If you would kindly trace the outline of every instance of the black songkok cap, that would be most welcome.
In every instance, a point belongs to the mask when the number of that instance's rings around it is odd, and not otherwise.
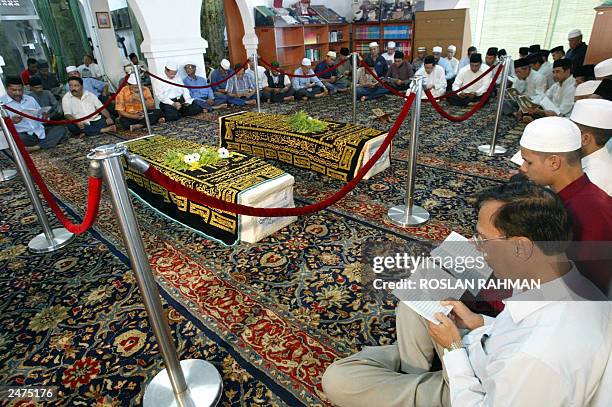
[[[498,57],[506,56],[507,55],[507,51],[504,49],[500,49],[497,54]]]
[[[404,53],[400,51],[395,51],[394,55],[394,59],[404,59]]]
[[[434,64],[435,66],[435,60],[433,56],[431,55],[429,55],[424,58],[424,64]]]
[[[29,80],[29,85],[32,86],[37,86],[42,85],[42,82],[40,78],[36,76],[31,76]]]
[[[528,64],[542,63],[539,53],[534,53],[536,54],[529,54],[525,59],[527,60]]]
[[[527,58],[520,58],[514,61],[514,68],[518,68],[522,67],[529,66],[529,62]]]
[[[530,53],[535,53],[540,51],[540,49],[541,49],[539,44],[537,44],[529,46],[528,51]]]
[[[562,58],[555,61],[554,60],[553,68],[556,68],[561,67],[565,69],[567,69],[571,68],[572,64],[572,61],[566,58]]]
[[[49,65],[47,61],[42,60],[38,62],[38,67],[41,68],[49,68]]]
[[[7,76],[5,81],[7,86],[12,85],[23,85],[23,83],[22,79],[18,76],[10,75],[11,76]]]
[[[549,51],[552,53],[557,52],[564,52],[564,50],[563,46],[557,46],[553,48]]]
[[[519,50],[519,54],[522,55],[527,55],[529,52],[529,47],[520,47]]]
[[[498,50],[498,48],[496,47],[490,47],[487,51],[486,55],[489,56],[497,56]]]
[[[346,56],[348,56],[350,53],[349,49],[345,47],[342,47],[340,51],[340,54]]]
[[[576,68],[573,74],[574,77],[585,77],[586,80],[591,80],[595,78],[595,76],[594,69],[595,65],[591,64],[587,65],[583,65]]]
[[[603,79],[601,83],[597,88],[594,93],[600,96],[604,99],[612,101],[612,80],[608,79]]]
[[[473,53],[470,57],[470,63],[482,63],[482,57],[480,53]]]
[[[539,54],[541,57],[543,61],[545,61],[547,60],[549,55],[550,55],[550,51],[548,50],[540,50]]]

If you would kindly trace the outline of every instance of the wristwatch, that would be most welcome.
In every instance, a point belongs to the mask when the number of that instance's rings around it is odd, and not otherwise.
[[[448,347],[444,348],[444,352],[445,354],[454,350],[461,349],[462,349],[465,347],[461,339],[450,344]]]

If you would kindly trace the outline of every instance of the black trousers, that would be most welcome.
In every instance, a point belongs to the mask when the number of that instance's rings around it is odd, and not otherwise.
[[[294,95],[295,99],[300,99],[304,97],[308,97],[308,99],[311,99],[315,97],[315,95],[323,92],[323,88],[317,85],[311,88],[313,90],[309,91],[304,88],[295,91]]]
[[[144,118],[140,119],[133,119],[125,117],[120,117],[119,121],[122,126],[127,129],[132,125],[141,124],[146,126],[146,122]],[[149,120],[151,125],[156,124],[162,116],[161,112],[158,108],[153,110],[148,111]]]
[[[466,106],[470,103],[476,102],[480,101],[481,97],[481,96],[468,97],[462,98],[457,95],[451,95],[445,100],[447,100],[449,104],[457,106]]]
[[[182,105],[178,111],[173,105],[160,102],[160,109],[163,116],[165,117],[166,121],[175,121],[185,116],[192,116],[201,113],[203,109],[195,103],[191,103],[190,105]],[[175,102],[184,103],[184,98],[181,96],[180,98],[172,99]]]
[[[274,103],[278,103],[283,102],[285,97],[292,96],[294,96],[295,92],[293,88],[290,87],[288,91],[286,92],[274,93],[274,94],[266,91],[262,91],[260,94],[261,100],[265,102],[269,101]]]

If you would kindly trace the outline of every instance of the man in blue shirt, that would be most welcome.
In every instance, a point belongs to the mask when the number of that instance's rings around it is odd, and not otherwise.
[[[295,91],[294,96],[296,100],[300,99],[305,100],[327,95],[328,91],[323,83],[316,75],[311,77],[294,77],[292,80],[293,87]],[[294,71],[294,75],[314,75],[314,71],[310,68],[312,64],[310,58],[302,58],[301,66]]]
[[[256,104],[256,97],[255,84],[253,81],[251,76],[246,74],[244,70],[239,71],[236,75],[229,79],[226,86],[227,103],[239,106],[247,104]],[[235,67],[236,70],[241,66],[238,64]]]
[[[436,62],[436,64],[444,68],[446,80],[451,82],[455,78],[456,74],[447,58],[441,58],[442,48],[439,46],[434,46],[432,52],[433,50],[433,56]]]
[[[470,63],[470,57],[472,54],[477,52],[477,48],[473,46],[470,46],[467,51],[467,56],[463,57],[459,62],[457,72],[463,68],[464,67],[469,65]]]
[[[65,139],[66,135],[64,130],[46,134],[45,129],[42,123],[17,115],[12,115],[11,118],[16,128],[23,143],[31,150],[41,148],[45,149],[52,148]],[[20,77],[16,76],[8,76],[6,79],[6,88],[7,94],[0,98],[3,104],[24,113],[34,116],[39,116],[40,106],[33,97],[24,94],[23,83]]]
[[[388,71],[388,65],[386,59],[380,54],[379,50],[379,46],[377,42],[372,42],[369,44],[370,52],[366,57],[365,61],[369,66],[373,66],[376,73],[379,78],[382,78],[386,76]]]
[[[224,79],[230,75],[234,73],[234,72],[231,68],[230,62],[226,59],[222,59],[219,68],[212,71],[210,78],[211,83],[216,83]],[[222,83],[214,86],[212,88],[215,97],[223,95],[226,95],[226,91],[227,81]]]
[[[329,91],[332,95],[339,91],[348,90],[348,82],[339,77],[338,71],[335,67],[333,70],[320,74],[328,69],[335,64],[336,53],[333,51],[329,51],[326,56],[325,59],[318,64],[315,69],[315,73],[319,74],[319,78],[324,85]]]
[[[212,89],[209,87],[205,88],[189,89],[190,95],[194,99],[193,103],[210,112],[210,111],[225,107],[227,107],[227,96],[221,94],[216,98]],[[184,66],[187,76],[183,79],[183,83],[188,86],[204,86],[208,85],[207,80],[203,77],[195,75],[197,68],[195,64],[189,63]]]

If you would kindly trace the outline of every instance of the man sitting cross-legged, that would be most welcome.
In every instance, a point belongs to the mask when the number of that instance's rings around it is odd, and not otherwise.
[[[242,106],[246,104],[250,105],[256,103],[256,93],[255,84],[251,76],[246,73],[245,70],[240,70],[232,77],[227,81],[226,88],[227,102],[233,105]],[[235,64],[236,71],[240,68],[240,64]]]
[[[263,101],[266,101],[270,103],[275,102],[276,103],[293,99],[294,91],[289,77],[283,73],[282,74],[275,70],[270,69],[265,72],[266,78],[266,82],[261,95]],[[275,68],[281,67],[278,61],[274,61],[270,64]]]
[[[209,86],[208,88],[190,88],[189,92],[195,103],[203,109],[209,112],[221,108],[227,107],[227,96],[220,94],[216,97],[212,90]],[[196,75],[197,66],[193,63],[189,63],[184,65],[185,72],[187,75],[183,80],[184,84],[190,86],[207,86],[208,84],[206,78]]]
[[[70,91],[62,99],[62,108],[66,119],[71,120],[79,119],[88,115],[100,108],[102,104],[98,98],[92,93],[83,89],[83,79],[79,77],[74,76],[69,78],[68,85]],[[67,126],[69,131],[75,135],[82,137],[86,135],[91,136],[112,131],[116,131],[116,127],[112,118],[108,110],[104,109],[100,113],[86,120],[73,124]]]
[[[202,112],[202,108],[193,102],[193,100],[187,88],[176,86],[173,84],[184,85],[183,81],[178,74],[178,67],[176,63],[169,61],[165,64],[163,78],[172,83],[168,83],[157,80],[152,81],[155,94],[160,101],[159,105],[163,115],[167,121],[175,121],[185,116],[193,116]]]
[[[478,102],[488,89],[492,79],[491,74],[487,74],[477,81],[460,92],[452,95],[447,98],[448,104],[459,106],[467,106],[468,104]],[[486,70],[482,63],[482,58],[479,53],[475,53],[470,56],[470,64],[459,71],[453,83],[452,88],[455,91],[474,80],[478,77],[484,74]]]
[[[562,202],[553,191],[527,182],[516,182],[498,185],[483,192],[476,203],[479,211],[474,242],[499,279],[539,281],[541,287],[517,292],[505,301],[505,309],[495,318],[485,317],[470,311],[461,301],[441,302],[454,307],[450,315],[436,314],[439,324],[427,321],[401,302],[396,311],[397,342],[392,345],[365,348],[357,354],[334,362],[327,370],[322,379],[323,390],[332,403],[339,406],[429,407],[434,406],[533,407],[548,406],[579,406],[606,407],[612,398],[612,388],[602,383],[610,383],[612,371],[609,360],[612,349],[612,307],[592,284],[582,276],[565,254],[571,238],[572,221]],[[436,352],[442,362],[442,371],[432,371],[432,361]],[[468,331],[463,337],[460,328]]]
[[[128,85],[123,88],[118,94],[116,98],[116,108],[121,125],[130,131],[142,128],[146,125],[145,117],[140,95],[135,75],[132,73],[128,79]],[[148,87],[143,86],[144,96],[150,123],[152,125],[165,122],[165,118],[161,116],[161,111],[155,108],[155,102]]]
[[[325,86],[317,76],[314,76],[314,72],[311,68],[312,63],[309,58],[302,58],[301,66],[294,71],[294,75],[313,75],[308,77],[301,77],[297,76],[292,79],[293,88],[295,91],[294,98],[304,100],[311,99],[316,97],[325,96],[329,93]]]

